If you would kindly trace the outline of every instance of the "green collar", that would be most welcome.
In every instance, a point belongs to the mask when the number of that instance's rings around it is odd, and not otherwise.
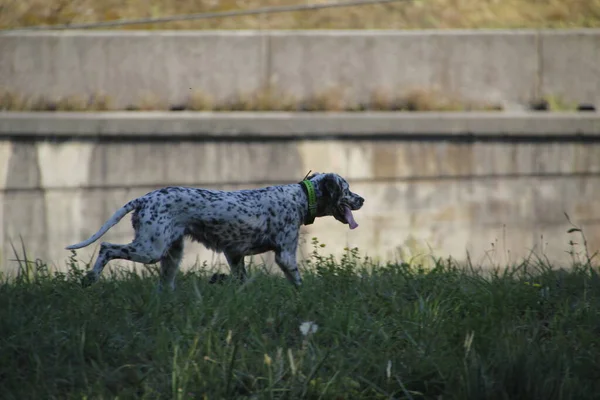
[[[317,211],[317,202],[315,189],[312,182],[306,179],[302,181],[301,180],[300,184],[307,196],[308,200],[308,212],[305,219],[304,224],[309,225],[313,223],[316,217]]]

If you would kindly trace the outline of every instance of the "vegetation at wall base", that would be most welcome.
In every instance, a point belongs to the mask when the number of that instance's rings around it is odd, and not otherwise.
[[[374,90],[367,101],[360,103],[352,103],[346,98],[342,89],[338,87],[330,87],[301,100],[275,89],[261,89],[251,93],[241,93],[226,100],[216,101],[209,95],[199,90],[194,90],[186,100],[176,104],[169,104],[153,94],[147,94],[134,103],[124,107],[115,107],[110,97],[103,94],[95,94],[88,96],[74,95],[51,98],[35,96],[25,96],[9,91],[0,89],[0,111],[77,112],[126,111],[180,111],[249,112],[272,111],[295,112],[321,112],[330,111],[335,112],[396,111],[502,111],[502,105],[481,101],[463,100],[435,89],[411,89],[398,93],[379,90]]]
[[[144,269],[138,273],[106,271],[100,282],[84,290],[79,283],[86,267],[72,254],[67,272],[52,272],[42,262],[33,263],[21,256],[19,276],[0,280],[0,391],[3,399],[45,398],[110,399],[116,398],[167,399],[319,399],[594,399],[600,391],[600,270],[588,262],[577,262],[565,269],[553,268],[540,258],[486,273],[448,260],[436,260],[429,269],[414,263],[379,264],[360,256],[358,249],[351,249],[340,259],[322,255],[325,250],[315,239],[313,252],[303,269],[304,286],[298,291],[278,274],[267,274],[258,265],[252,268],[250,281],[242,286],[234,282],[210,285],[205,265],[179,274],[176,292],[156,292],[156,269]]]
[[[304,99],[297,99],[278,90],[259,90],[253,93],[244,93],[219,102],[200,90],[193,91],[185,101],[177,104],[168,104],[157,96],[149,94],[142,97],[136,102],[125,107],[115,107],[111,97],[103,94],[59,96],[54,98],[47,98],[39,96],[25,96],[0,88],[0,111],[25,112],[33,111],[40,112],[79,112],[142,111],[170,111],[174,112],[189,111],[232,112],[329,112],[410,112],[419,111],[448,112],[483,111],[504,111],[504,106],[499,103],[461,99],[457,96],[448,94],[434,88],[414,88],[401,91],[386,91],[381,89],[372,91],[367,101],[359,103],[352,103],[347,100],[342,89],[332,86]],[[566,112],[583,111],[582,106],[595,110],[595,105],[581,105],[555,95],[547,95],[541,98],[522,105],[523,109],[554,112]]]

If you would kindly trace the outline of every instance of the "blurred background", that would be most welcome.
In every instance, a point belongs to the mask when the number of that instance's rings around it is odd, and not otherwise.
[[[348,179],[353,190],[366,198],[365,207],[354,215],[360,227],[352,231],[328,217],[302,229],[301,258],[313,251],[313,237],[326,246],[320,250],[338,256],[357,246],[361,255],[381,261],[410,261],[430,265],[432,257],[451,258],[486,268],[510,265],[527,258],[546,258],[557,265],[593,257],[600,244],[600,72],[600,0],[500,0],[286,1],[0,0],[0,271],[15,271],[17,256],[43,260],[62,270],[70,254],[63,247],[89,237],[126,201],[159,187],[173,185],[234,189],[298,182],[309,172],[336,172]],[[183,266],[224,261],[198,245],[188,244]],[[133,238],[128,216],[100,240],[127,243]],[[100,241],[77,253],[84,262],[90,260]],[[255,258],[270,263],[270,254]]]

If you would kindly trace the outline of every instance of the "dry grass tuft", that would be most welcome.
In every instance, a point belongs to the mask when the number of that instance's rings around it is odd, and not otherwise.
[[[283,93],[271,88],[262,88],[252,93],[240,93],[235,97],[218,105],[215,109],[219,111],[292,111],[295,109],[296,99]]]
[[[109,111],[113,109],[111,100],[108,96],[101,94],[96,94],[92,95],[87,98],[79,95],[73,95],[53,98],[49,98],[32,96],[26,96],[7,91],[0,90],[0,111]]]
[[[21,96],[11,92],[5,91],[0,91],[0,111],[25,111],[30,108],[25,98]]]
[[[203,92],[197,90],[192,92],[190,96],[186,105],[188,110],[195,111],[208,111],[213,109],[213,103],[210,97]]]
[[[600,0],[414,0],[390,4],[374,5],[320,10],[206,20],[130,26],[123,29],[440,29],[463,28],[545,28],[600,27]],[[303,2],[296,0],[250,0],[243,2],[236,0],[154,0],[150,2],[139,0],[80,0],[73,2],[62,0],[0,0],[0,29],[35,25],[94,22],[121,19],[157,17],[190,13],[210,12],[298,4]],[[320,0],[309,0],[305,3],[318,3]]]
[[[344,98],[344,90],[340,87],[332,86],[327,88],[308,97],[305,101],[300,104],[300,109],[306,111],[344,111],[350,108],[347,102]]]
[[[376,90],[372,93],[370,101],[364,108],[376,111],[483,111],[502,110],[502,106],[498,104],[494,104],[481,101],[470,101],[462,99],[458,96],[445,93],[435,88],[413,88],[404,91],[399,95],[381,90]]]
[[[146,93],[142,95],[138,104],[132,105],[129,108],[133,110],[148,111],[161,111],[169,109],[169,105],[164,101],[157,96],[151,93]]]
[[[403,100],[405,108],[410,111],[464,111],[475,107],[468,102],[464,102],[456,97],[449,95],[447,95],[435,89],[426,90],[419,88],[408,90]]]

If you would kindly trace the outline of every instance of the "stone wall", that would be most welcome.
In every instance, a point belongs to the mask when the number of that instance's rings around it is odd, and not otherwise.
[[[315,235],[328,246],[323,250],[339,255],[346,246],[358,246],[362,253],[385,260],[432,254],[465,260],[468,250],[474,262],[489,265],[492,260],[501,263],[526,257],[532,249],[556,262],[568,262],[569,239],[578,239],[566,233],[569,227],[563,212],[584,227],[591,252],[600,248],[600,116],[596,113],[535,114],[529,113],[432,113],[298,114],[258,113],[250,114],[176,113],[0,113],[0,258],[4,270],[15,271],[10,241],[20,247],[20,235],[31,258],[41,257],[63,269],[69,253],[63,247],[91,236],[115,210],[133,197],[165,185],[185,185],[227,189],[248,188],[299,181],[309,170],[339,173],[348,179],[353,189],[367,198],[364,208],[355,215],[360,228],[351,231],[331,218],[317,220],[314,225],[304,228],[301,256],[311,252],[310,240]],[[128,216],[101,239],[127,243],[133,236]],[[189,245],[185,260],[186,267],[198,260],[213,263],[214,255],[199,246]],[[87,262],[98,243],[77,252]]]
[[[191,95],[202,94],[217,103],[269,89],[300,99],[333,92],[349,104],[365,103],[376,91],[381,96],[402,95],[414,89],[429,91],[436,90],[453,98],[498,104],[508,108],[517,107],[544,96],[552,96],[561,101],[600,103],[600,29],[575,30],[379,31],[112,31],[18,32],[0,34],[0,89],[24,96],[43,96],[50,100],[66,96],[82,96],[85,102],[90,95],[106,95],[116,107],[145,103],[179,105],[188,101]]]

